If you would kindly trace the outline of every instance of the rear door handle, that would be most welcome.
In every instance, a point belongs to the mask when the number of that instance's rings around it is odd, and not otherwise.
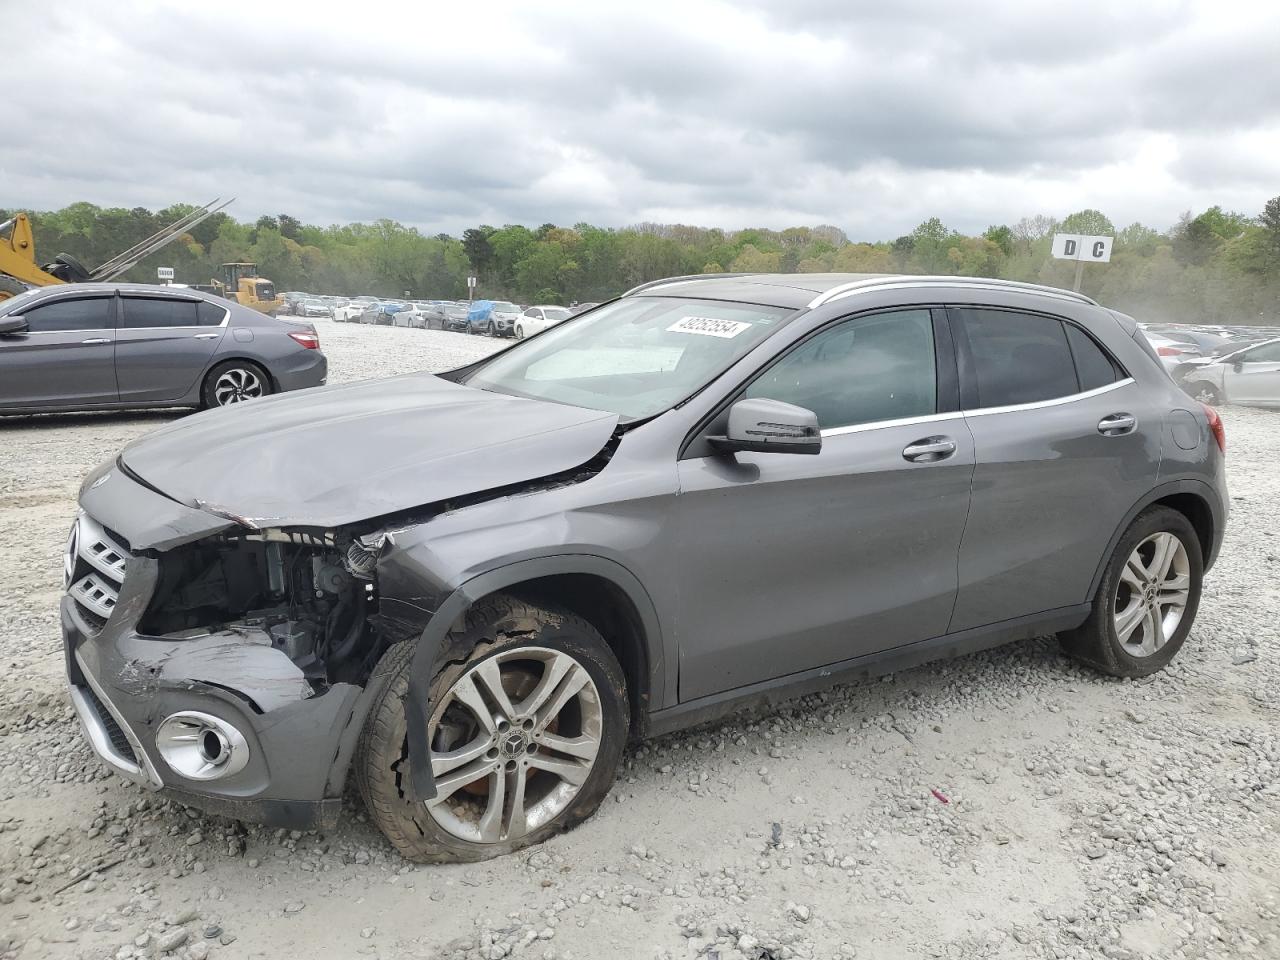
[[[106,344],[111,342],[111,338],[91,338],[80,341],[84,344]]]
[[[219,333],[201,333],[193,336],[193,339],[198,339],[202,340],[209,339],[216,339],[222,335]]]
[[[1130,434],[1136,429],[1137,421],[1133,415],[1126,413],[1117,413],[1102,418],[1097,425],[1098,432],[1105,436],[1120,436]]]
[[[942,436],[933,436],[916,441],[904,448],[902,452],[903,458],[911,462],[933,462],[948,458],[954,454],[957,448],[955,441],[948,437]]]

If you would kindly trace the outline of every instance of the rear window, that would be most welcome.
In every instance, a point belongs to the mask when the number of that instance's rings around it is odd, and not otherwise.
[[[1121,371],[1106,352],[1086,332],[1068,322],[1065,326],[1079,381],[1079,386],[1082,391],[1093,390],[1115,382],[1121,378]]]
[[[969,345],[973,368],[972,373],[979,407],[998,407],[1038,402],[1069,396],[1079,391],[1072,355],[1062,321],[1052,318],[1012,311],[981,309],[960,309],[960,313]]]
[[[182,299],[125,297],[122,300],[123,312],[121,326],[125,328],[152,328],[198,326],[196,302]]]

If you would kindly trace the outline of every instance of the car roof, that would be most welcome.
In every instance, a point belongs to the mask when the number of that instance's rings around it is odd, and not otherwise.
[[[59,284],[30,289],[20,296],[30,296],[27,302],[32,303],[40,300],[62,296],[111,293],[115,292],[144,294],[150,296],[169,296],[187,299],[201,299],[221,305],[233,302],[210,293],[186,286],[170,286],[141,283],[91,282]]]
[[[1081,294],[1057,288],[1015,281],[976,277],[942,276],[921,276],[894,274],[816,273],[812,274],[718,274],[683,276],[654,281],[635,287],[622,296],[676,296],[746,302],[797,309],[818,306],[836,297],[889,286],[957,288],[971,289],[977,287],[1014,290],[1069,299],[1096,305],[1095,301]]]

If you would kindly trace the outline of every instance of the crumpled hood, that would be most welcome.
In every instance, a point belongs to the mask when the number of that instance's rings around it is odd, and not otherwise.
[[[423,373],[382,380],[364,381],[266,398],[180,420],[129,444],[120,456],[125,467],[142,481],[181,503],[256,526],[336,526],[550,475],[587,463],[606,445],[618,422],[615,414],[482,391]]]

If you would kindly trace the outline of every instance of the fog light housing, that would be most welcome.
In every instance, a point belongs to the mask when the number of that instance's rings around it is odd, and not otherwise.
[[[249,758],[249,748],[244,736],[231,724],[215,716],[195,711],[183,711],[167,717],[159,726],[156,736],[156,747],[167,765],[184,778],[201,781],[215,780],[233,775],[244,768]]]

